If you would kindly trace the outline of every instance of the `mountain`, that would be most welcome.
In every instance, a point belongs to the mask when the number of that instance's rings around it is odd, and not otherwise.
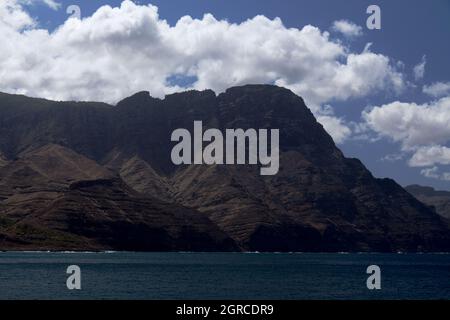
[[[420,201],[434,208],[438,214],[446,218],[450,218],[450,191],[438,191],[431,187],[416,185],[410,185],[404,188]]]
[[[51,144],[23,154],[0,169],[0,249],[5,250],[128,250],[151,251],[159,250],[208,251],[216,250],[233,251],[237,249],[236,243],[231,239],[206,217],[191,209],[175,204],[167,203],[150,196],[143,196],[124,183],[119,176],[99,165],[95,162],[62,146]]]
[[[226,251],[231,250],[272,251],[450,251],[450,236],[449,221],[418,200],[391,179],[376,179],[359,160],[346,158],[300,98],[287,89],[268,85],[249,85],[231,88],[218,96],[211,90],[176,93],[162,99],[152,98],[148,92],[140,92],[119,102],[116,106],[92,102],[57,102],[0,93],[0,152],[4,158],[0,165],[0,238],[0,249],[17,248],[85,249]],[[195,120],[202,120],[204,128],[280,129],[280,171],[274,176],[261,176],[258,165],[173,165],[170,155],[175,143],[170,140],[173,129],[184,128],[192,131]]]

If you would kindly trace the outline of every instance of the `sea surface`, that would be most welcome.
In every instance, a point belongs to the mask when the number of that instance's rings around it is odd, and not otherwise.
[[[275,253],[152,253],[112,252],[98,253],[0,252],[0,299],[240,299],[450,299],[450,254],[383,254]],[[66,270],[69,265],[78,265],[81,269],[81,290],[68,290],[66,284],[67,277]],[[369,265],[378,265],[381,269],[381,290],[369,290],[366,285],[367,275],[366,270]]]

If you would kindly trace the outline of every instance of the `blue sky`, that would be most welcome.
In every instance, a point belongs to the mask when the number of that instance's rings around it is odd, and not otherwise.
[[[142,5],[150,3],[158,8],[159,18],[165,20],[173,27],[181,17],[187,15],[202,20],[205,13],[210,13],[218,20],[225,20],[229,23],[239,24],[258,15],[263,15],[269,19],[280,18],[286,29],[292,28],[301,29],[308,24],[330,33],[330,41],[341,43],[346,50],[355,54],[363,52],[367,43],[372,43],[370,50],[375,53],[389,58],[391,64],[402,76],[405,84],[401,91],[390,90],[389,86],[362,94],[344,98],[329,98],[320,101],[319,105],[330,105],[333,110],[333,117],[340,119],[354,131],[349,137],[340,142],[339,146],[346,156],[360,158],[376,177],[391,177],[403,185],[415,183],[434,186],[439,189],[450,190],[450,169],[448,156],[450,136],[446,140],[447,129],[450,124],[439,122],[439,114],[445,114],[448,104],[444,103],[440,106],[436,102],[444,96],[432,96],[423,92],[424,87],[440,82],[450,83],[450,0],[420,1],[369,1],[357,0],[335,1],[274,1],[270,0],[224,1],[201,0],[163,1],[142,1],[133,1]],[[411,133],[397,132],[396,128],[386,128],[373,113],[374,126],[366,132],[366,138],[358,137],[353,125],[363,123],[362,112],[374,106],[385,106],[397,101],[411,105],[411,110],[416,105],[427,105],[435,111],[437,116],[425,123],[420,122],[420,116],[427,113],[418,108],[415,123],[399,123],[399,127],[408,125],[409,130],[420,138],[404,137]],[[90,17],[101,5],[120,6],[122,1],[94,1],[54,0],[61,5],[58,10],[51,9],[41,1],[33,1],[29,4],[24,4],[23,8],[39,24],[33,28],[46,29],[51,33],[66,22],[68,16],[65,11],[69,5],[79,5],[82,18]],[[381,7],[382,26],[381,30],[367,30],[366,25],[366,8],[371,4],[377,4]],[[339,20],[346,20],[362,28],[362,35],[357,37],[346,37],[332,28],[333,23]],[[429,159],[418,161],[413,167],[410,160],[423,148],[429,151],[433,147],[440,150],[440,161],[434,162]],[[172,75],[166,79],[172,86],[187,87],[197,79],[191,75],[182,76]],[[415,78],[413,68],[421,62],[424,56],[425,62],[423,77]],[[435,128],[443,132],[436,134],[438,140],[421,140],[419,135],[426,136]],[[2,86],[1,91],[10,91],[18,89]],[[382,111],[392,110],[399,106],[387,106]],[[409,110],[409,105],[397,110]],[[96,79],[94,83],[101,83],[102,79]],[[387,156],[392,159],[381,160]],[[432,121],[438,122],[434,127]]]

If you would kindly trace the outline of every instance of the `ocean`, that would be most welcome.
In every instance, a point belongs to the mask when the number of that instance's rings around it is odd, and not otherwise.
[[[0,299],[235,299],[239,300],[252,299],[450,299],[450,254],[365,254],[299,253],[145,253],[123,252],[85,253],[18,252],[0,252]],[[369,290],[365,284],[369,275],[365,272],[369,265],[378,265],[381,269],[381,290]],[[66,272],[68,265],[78,265],[81,270],[81,290],[69,290],[65,283],[69,276]]]

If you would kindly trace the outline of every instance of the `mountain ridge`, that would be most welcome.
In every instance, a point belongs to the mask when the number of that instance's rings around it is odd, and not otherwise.
[[[35,109],[40,100],[29,104],[0,98],[0,152],[6,156],[8,163],[0,169],[0,208],[8,208],[12,214],[0,214],[10,231],[12,223],[19,224],[26,215],[33,216],[32,222],[37,225],[42,214],[41,201],[52,203],[48,210],[57,217],[59,212],[78,212],[80,203],[107,203],[87,206],[84,215],[99,231],[97,236],[91,231],[88,238],[78,227],[75,237],[80,237],[80,246],[87,241],[98,248],[123,248],[111,238],[111,227],[104,233],[105,219],[126,219],[128,214],[134,219],[125,230],[137,230],[140,220],[148,226],[155,226],[145,216],[157,214],[140,209],[142,216],[136,216],[132,205],[123,207],[121,198],[115,198],[116,192],[139,209],[143,204],[160,203],[159,211],[167,215],[165,224],[150,228],[154,233],[169,235],[158,239],[159,245],[143,247],[126,241],[127,235],[114,229],[130,249],[143,250],[184,250],[183,242],[169,231],[171,221],[177,221],[173,227],[178,231],[188,227],[194,239],[210,239],[196,242],[195,250],[294,251],[377,251],[386,252],[409,251],[450,251],[450,223],[407,192],[392,179],[376,179],[358,159],[345,157],[299,96],[287,89],[269,85],[247,85],[229,89],[217,95],[211,90],[176,93],[161,99],[151,97],[148,92],[141,92],[124,99],[114,106],[93,103],[45,102]],[[195,120],[202,121],[205,128],[280,129],[280,172],[274,176],[260,176],[257,165],[174,165],[169,156],[174,143],[169,140],[173,129],[180,128],[191,130]],[[88,181],[79,170],[71,169],[72,176],[66,177],[70,162],[61,157],[48,161],[58,153],[50,150],[45,157],[47,162],[63,163],[52,178],[35,172],[36,164],[23,167],[23,158],[42,148],[64,148],[87,172],[94,171]],[[62,204],[39,198],[40,190],[57,185],[57,195],[66,194]],[[36,196],[25,213],[17,214],[22,205],[12,200],[22,197],[24,188]],[[192,219],[174,220],[172,212],[181,212]],[[0,234],[11,237],[17,233],[7,233],[0,222]],[[44,220],[50,231],[56,228],[50,220]],[[68,224],[63,231],[74,236]],[[144,233],[139,233],[142,241],[147,244]],[[109,196],[102,199],[97,190]],[[29,248],[37,244],[30,240]],[[205,220],[193,219],[197,215]],[[199,238],[198,229],[204,234]]]
[[[417,185],[410,185],[405,187],[405,189],[414,196],[420,201],[433,208],[437,213],[446,218],[450,219],[450,191],[444,191],[436,190],[432,187],[423,186]]]

